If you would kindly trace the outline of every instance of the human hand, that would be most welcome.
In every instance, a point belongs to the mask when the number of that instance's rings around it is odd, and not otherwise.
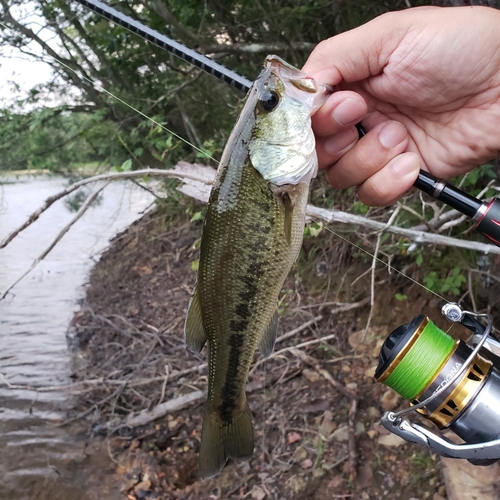
[[[453,8],[422,7],[396,12],[387,13],[360,27],[321,42],[311,54],[303,69],[317,80],[333,85],[336,91],[313,117],[313,125],[317,138],[317,149],[320,168],[327,168],[327,180],[337,189],[357,186],[360,200],[369,205],[388,205],[400,198],[413,184],[421,168],[443,178],[460,175],[497,156],[500,148],[500,11],[485,7],[459,7]],[[368,134],[359,140],[354,124],[360,121]]]

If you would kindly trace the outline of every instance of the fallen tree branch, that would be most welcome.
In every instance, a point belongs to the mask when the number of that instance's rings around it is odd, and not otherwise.
[[[206,390],[198,390],[157,405],[150,410],[144,410],[135,415],[133,414],[126,418],[123,422],[112,429],[115,430],[125,427],[135,427],[147,424],[170,413],[184,408],[202,399],[206,396]]]
[[[202,184],[212,184],[216,172],[213,168],[204,166],[199,164],[191,164],[184,162],[179,162],[174,169],[169,170],[157,169],[144,169],[127,172],[111,172],[83,179],[77,182],[72,184],[63,190],[48,198],[41,207],[30,215],[25,223],[8,235],[0,244],[0,249],[5,247],[19,234],[37,220],[40,216],[44,212],[57,201],[84,186],[94,182],[120,180],[146,176],[155,177],[176,178],[181,180],[188,179],[192,179]]]
[[[74,217],[58,234],[55,238],[36,260],[35,259],[29,268],[19,277],[4,290],[0,296],[0,301],[4,299],[10,290],[34,269],[52,250],[62,238],[69,230],[83,215],[96,199],[100,193],[109,183],[108,182],[94,191],[80,208]]]
[[[323,318],[320,314],[312,319],[304,323],[298,327],[294,329],[293,329],[277,338],[276,343],[282,342],[284,340],[291,337],[304,330],[318,321],[319,321]]]
[[[319,219],[329,223],[336,222],[344,224],[351,224],[382,232],[389,232],[407,237],[416,243],[425,243],[463,248],[485,253],[500,254],[500,248],[494,245],[473,241],[459,239],[419,230],[403,228],[393,225],[387,226],[387,222],[379,222],[360,216],[340,211],[321,208],[308,204],[306,214],[310,219]],[[202,185],[195,180],[193,180],[178,188],[183,193],[205,203],[208,201],[210,191],[208,187]]]
[[[364,217],[339,211],[329,210],[309,205],[307,207],[307,215],[312,218],[317,218],[329,223],[334,222],[357,225],[378,231],[384,231],[405,236],[417,243],[426,243],[449,246],[468,249],[484,253],[500,254],[500,248],[496,246],[479,242],[460,239],[422,231],[417,231],[396,226],[386,227],[386,223],[371,220]]]
[[[190,164],[186,162],[179,162],[173,170],[152,169],[145,169],[129,172],[113,172],[85,179],[73,184],[64,190],[47,199],[42,207],[32,214],[24,224],[10,234],[0,244],[0,248],[4,247],[22,231],[38,219],[41,214],[45,211],[57,200],[90,183],[105,180],[127,179],[144,176],[174,178],[182,180],[185,185],[178,187],[179,191],[199,201],[207,203],[212,183],[215,177],[215,172],[213,168],[197,164]],[[427,243],[468,249],[484,253],[500,254],[500,248],[494,245],[445,236],[420,230],[421,225],[414,228],[403,228],[392,225],[387,228],[387,223],[375,221],[364,217],[340,211],[325,209],[308,204],[306,213],[309,218],[322,220],[329,223],[335,222],[360,226],[377,231],[388,232],[404,236],[417,243]]]
[[[114,172],[88,178],[75,183],[59,193],[47,199],[43,206],[31,215],[23,225],[12,233],[0,244],[0,248],[4,247],[18,234],[32,223],[57,200],[69,194],[84,185],[102,180],[111,180],[126,179],[144,176],[178,178],[186,183],[178,189],[185,194],[206,203],[210,192],[210,186],[215,176],[215,169],[197,164],[190,164],[186,162],[179,162],[173,170],[150,169],[144,169],[131,172]],[[330,210],[308,205],[307,210],[307,215],[312,218],[317,218],[327,222],[336,222],[357,225],[378,231],[386,231],[404,236],[418,243],[427,243],[464,248],[486,253],[500,254],[500,248],[488,244],[439,235],[420,230],[403,228],[392,225],[388,227],[386,223],[371,220],[364,217],[340,211]]]

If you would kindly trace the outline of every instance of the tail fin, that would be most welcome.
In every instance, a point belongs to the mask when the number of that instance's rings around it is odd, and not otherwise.
[[[199,457],[199,473],[202,478],[209,478],[215,476],[224,466],[228,458],[238,459],[240,460],[249,459],[253,453],[254,439],[251,413],[247,403],[245,401],[245,408],[242,413],[233,415],[232,420],[228,423],[224,423],[221,419],[217,411],[207,401],[204,417],[201,438],[201,445]]]

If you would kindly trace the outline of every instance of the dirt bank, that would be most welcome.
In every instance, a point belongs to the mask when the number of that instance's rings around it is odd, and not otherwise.
[[[437,458],[421,448],[403,443],[380,427],[379,418],[384,411],[406,405],[373,379],[379,348],[388,331],[423,311],[438,319],[440,302],[430,294],[382,270],[377,276],[377,301],[369,330],[364,339],[362,333],[369,315],[369,275],[358,279],[371,265],[356,258],[351,247],[335,238],[306,239],[302,256],[286,282],[279,307],[280,315],[279,340],[272,358],[263,363],[259,352],[247,386],[256,434],[255,454],[248,463],[230,463],[217,478],[206,481],[197,480],[197,461],[203,406],[202,398],[147,425],[132,428],[122,425],[126,417],[206,388],[205,350],[198,358],[183,347],[183,324],[189,295],[195,279],[201,223],[189,223],[189,216],[179,216],[174,220],[158,213],[149,215],[118,236],[91,273],[86,302],[74,320],[74,329],[86,362],[74,378],[87,381],[74,417],[88,419],[90,434],[105,436],[123,482],[123,496],[130,499],[311,499],[320,500],[336,498],[404,500],[447,498]],[[403,287],[409,298],[394,297]]]

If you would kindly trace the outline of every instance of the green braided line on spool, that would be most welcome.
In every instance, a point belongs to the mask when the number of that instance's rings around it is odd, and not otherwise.
[[[426,326],[407,353],[384,383],[393,389],[405,399],[412,401],[424,390],[454,348],[455,343],[452,337],[448,335],[436,326],[430,319]]]

